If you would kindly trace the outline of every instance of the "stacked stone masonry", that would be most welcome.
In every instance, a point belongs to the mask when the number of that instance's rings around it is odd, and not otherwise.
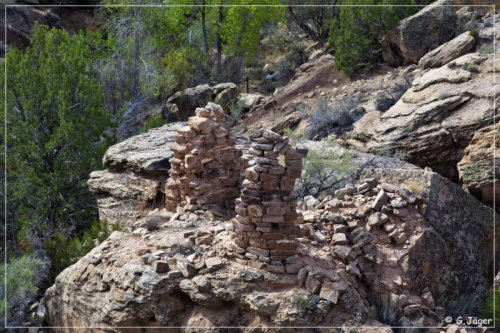
[[[236,235],[235,244],[243,249],[241,256],[256,262],[260,262],[273,272],[284,272],[284,263],[287,257],[295,256],[297,244],[295,239],[298,235],[298,222],[301,217],[297,214],[294,193],[295,179],[301,176],[302,168],[302,160],[306,152],[294,149],[290,146],[287,139],[272,131],[265,129],[260,129],[250,135],[251,147],[247,152],[251,157],[244,172],[245,176],[242,185],[241,196],[236,201],[236,211],[237,215],[234,222],[234,228]]]
[[[230,134],[231,119],[224,114],[222,109],[218,104],[208,103],[206,107],[196,109],[196,116],[190,117],[187,126],[179,128],[172,150],[174,154],[170,160],[171,165],[170,176],[166,185],[166,209],[175,212],[179,206],[188,209],[213,204],[224,205],[231,202],[239,196],[239,185],[240,169],[239,164],[241,153],[235,146],[235,141]]]

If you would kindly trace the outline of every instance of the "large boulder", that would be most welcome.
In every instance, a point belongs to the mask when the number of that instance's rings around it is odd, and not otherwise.
[[[87,184],[96,197],[98,206],[100,220],[106,220],[111,223],[118,223],[123,227],[129,226],[143,215],[147,209],[156,205],[160,207],[164,205],[163,188],[160,192],[160,185],[163,183],[161,178],[147,178],[138,176],[128,172],[116,173],[105,170],[92,172]]]
[[[212,96],[213,92],[212,88],[207,84],[203,84],[192,88],[188,88],[182,91],[177,92],[168,98],[167,102],[169,103],[176,104],[178,108],[177,118],[181,120],[187,120],[188,117],[194,115],[195,108],[204,105],[208,102],[212,100]]]
[[[465,32],[448,42],[434,49],[426,54],[420,59],[419,64],[422,68],[439,67],[469,52],[475,45],[475,40],[471,32]]]
[[[226,83],[221,83],[211,87],[209,84],[203,84],[177,92],[168,98],[167,103],[176,105],[177,109],[174,115],[178,120],[187,120],[189,116],[193,116],[196,108],[205,106],[208,102],[215,101],[225,109],[227,109],[232,106],[232,104],[236,102],[237,96],[237,85],[233,83],[230,82]]]
[[[417,63],[427,52],[433,49],[455,37],[456,25],[457,18],[455,12],[453,0],[439,0],[424,8],[414,15],[404,19],[382,39],[383,51],[383,57],[386,63],[393,66],[399,66],[403,64]]]
[[[87,183],[91,191],[96,195],[100,219],[106,219],[112,223],[118,222],[124,227],[129,226],[144,214],[148,209],[164,207],[164,187],[170,167],[169,159],[172,155],[171,147],[178,129],[187,123],[181,122],[164,125],[158,128],[152,129],[147,132],[130,138],[108,148],[103,158],[103,163],[107,170],[92,172]]]
[[[0,10],[2,13],[6,11],[5,17],[8,21],[4,23],[4,16],[0,20],[0,36],[6,35],[7,40],[0,41],[0,58],[4,58],[4,53],[7,48],[11,46],[23,50],[29,46],[31,37],[33,32],[33,25],[38,24],[50,27],[61,28],[73,33],[86,29],[91,26],[95,27],[98,20],[93,13],[93,8],[75,7],[70,8],[65,6],[55,7],[51,5],[61,5],[61,1],[49,0],[40,1],[38,0],[26,0],[22,1],[5,1],[0,4]],[[64,1],[65,5],[78,4],[77,0]],[[41,3],[40,7],[33,6]],[[5,7],[6,4],[10,6]]]
[[[263,98],[264,97],[260,94],[256,93],[249,94],[251,93],[241,93],[238,97],[238,103],[239,103],[241,107],[243,112],[245,112],[249,111],[260,103]]]
[[[495,154],[495,150],[500,150],[500,123],[494,125],[488,126],[476,131],[471,141],[464,151],[464,156],[458,164],[458,168],[460,179],[465,189],[472,194],[481,199],[481,201],[490,204],[494,202],[500,205],[500,199],[498,194],[495,199],[494,193],[500,193],[500,160]]]
[[[468,313],[477,313],[481,308],[488,290],[492,283],[492,275],[494,260],[494,214],[492,210],[464,191],[457,185],[433,172],[412,170],[373,169],[364,171],[361,177],[373,177],[386,184],[399,184],[405,191],[396,191],[404,196],[406,202],[411,202],[411,193],[416,197],[423,219],[421,226],[424,230],[417,236],[413,236],[415,241],[408,247],[408,255],[401,266],[411,281],[411,288],[423,290],[427,288],[432,293],[435,304],[446,309],[448,314],[461,315]],[[498,230],[496,239],[498,242]]]
[[[114,145],[108,148],[103,157],[103,164],[106,168],[116,170],[129,170],[140,173],[151,174],[167,174],[170,167],[169,159],[172,155],[170,148],[174,141],[177,130],[181,127],[186,125],[186,122],[175,122],[152,129],[147,132],[132,137]]]
[[[389,110],[382,114],[371,113],[366,115],[359,122],[368,123],[368,128],[357,126],[349,133],[347,143],[359,149],[375,153],[404,153],[406,160],[421,167],[429,167],[444,176],[458,181],[457,163],[463,157],[463,152],[477,130],[492,123],[495,107],[492,98],[500,91],[494,84],[494,55],[483,56],[478,53],[471,53],[463,56],[441,67],[420,72],[416,71],[413,85]],[[370,117],[366,122],[365,117]]]
[[[117,131],[117,135],[120,140],[123,140],[140,133],[146,122],[152,117],[159,117],[166,122],[170,122],[176,120],[174,115],[178,112],[176,104],[173,104],[160,102],[150,99],[146,99],[144,100],[139,100],[129,105],[123,115],[123,120],[119,125]]]
[[[500,14],[493,15],[487,14],[482,18],[477,26],[477,34],[478,48],[491,53],[494,52],[494,43],[500,39],[500,24],[497,23],[500,22]]]

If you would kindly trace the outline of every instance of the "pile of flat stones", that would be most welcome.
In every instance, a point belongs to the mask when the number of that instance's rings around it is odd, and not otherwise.
[[[237,215],[234,221],[234,228],[236,236],[235,243],[240,249],[238,256],[242,259],[254,261],[259,263],[270,271],[281,273],[285,273],[285,264],[288,257],[293,257],[296,253],[297,243],[295,239],[298,234],[298,223],[301,217],[297,213],[294,193],[295,179],[301,176],[302,168],[302,160],[308,152],[292,148],[287,139],[272,131],[265,129],[260,129],[250,135],[251,145],[248,153],[251,157],[244,172],[245,177],[242,183],[241,197],[237,199],[235,208]]]
[[[232,201],[239,196],[240,164],[241,151],[235,148],[235,140],[230,134],[230,120],[218,104],[208,103],[205,108],[196,108],[196,116],[189,118],[188,125],[180,128],[177,133],[175,143],[171,148],[174,154],[170,161],[171,165],[170,174],[166,187],[166,206],[167,210],[175,212],[179,206],[186,210],[191,210],[212,204],[224,205]]]
[[[363,180],[355,186],[350,185],[336,191],[334,197],[326,196],[318,200],[310,195],[297,205],[302,213],[304,222],[300,226],[302,237],[296,238],[299,242],[318,247],[329,257],[335,261],[338,269],[351,275],[355,280],[386,298],[382,300],[394,308],[394,321],[406,327],[411,322],[422,321],[423,326],[432,326],[444,317],[444,309],[436,304],[429,288],[423,288],[418,295],[416,290],[410,290],[411,282],[411,275],[408,259],[410,250],[425,230],[421,199],[409,188],[386,183],[380,183],[377,179],[369,178]],[[320,293],[320,282],[307,276],[305,272],[306,268],[301,268],[298,275],[299,281],[305,282],[304,288],[311,293]],[[339,292],[341,291],[336,284],[333,289]]]

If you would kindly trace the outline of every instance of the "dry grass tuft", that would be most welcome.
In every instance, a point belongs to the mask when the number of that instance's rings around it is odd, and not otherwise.
[[[423,184],[414,180],[408,180],[410,181],[405,182],[405,186],[409,189],[414,193],[418,195],[422,194],[424,192],[425,188]]]

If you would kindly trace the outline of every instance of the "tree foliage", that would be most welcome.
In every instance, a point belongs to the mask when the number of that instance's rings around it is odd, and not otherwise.
[[[237,0],[177,0],[174,6],[144,7],[139,9],[132,7],[110,7],[111,19],[107,27],[108,34],[116,43],[112,57],[113,61],[104,63],[102,67],[102,75],[107,83],[109,95],[108,99],[116,113],[129,103],[151,97],[167,97],[176,90],[202,83],[213,81],[230,81],[238,83],[240,76],[239,69],[244,61],[253,57],[258,47],[260,29],[267,22],[277,22],[284,19],[285,7],[262,7],[256,5],[269,5],[278,4],[279,0],[253,0],[249,1]],[[107,5],[126,4],[163,4],[155,0],[127,1],[107,0],[103,3]],[[119,89],[122,84],[124,89]]]
[[[364,66],[375,63],[381,58],[379,38],[390,31],[397,23],[402,18],[412,15],[418,11],[415,0],[406,0],[402,1],[390,0],[345,0],[342,7],[338,18],[334,20],[330,28],[329,39],[330,43],[335,49],[335,65],[345,73],[349,75],[356,73]],[[396,5],[414,5],[416,6],[402,7]]]
[[[306,3],[311,6],[315,5],[318,7],[306,7],[294,6],[297,5],[305,5],[304,1],[298,0],[288,0],[287,15],[288,21],[298,26],[308,37],[318,41],[325,40],[328,36],[331,22],[339,13],[339,7],[335,7],[341,0],[316,0]]]
[[[481,318],[488,319],[493,319],[495,323],[495,327],[499,329],[500,323],[500,313],[498,309],[500,308],[500,288],[495,288],[489,292],[480,314]]]
[[[297,196],[301,198],[310,195],[317,197],[321,192],[331,192],[344,182],[350,179],[351,174],[354,170],[349,153],[341,154],[334,149],[320,152],[312,150],[310,151],[304,161],[304,171],[302,176],[297,182],[296,188]]]
[[[7,86],[2,85],[2,94],[6,89],[7,101],[7,132],[8,214],[8,231],[16,235],[21,250],[28,251],[41,245],[40,241],[49,239],[57,232],[69,233],[73,230],[81,230],[97,215],[95,200],[85,184],[89,172],[101,166],[101,158],[112,137],[104,134],[112,125],[109,114],[104,108],[104,97],[103,90],[98,81],[92,60],[103,55],[104,44],[100,36],[84,34],[69,35],[66,31],[35,26],[30,46],[23,53],[13,48],[7,53]]]

